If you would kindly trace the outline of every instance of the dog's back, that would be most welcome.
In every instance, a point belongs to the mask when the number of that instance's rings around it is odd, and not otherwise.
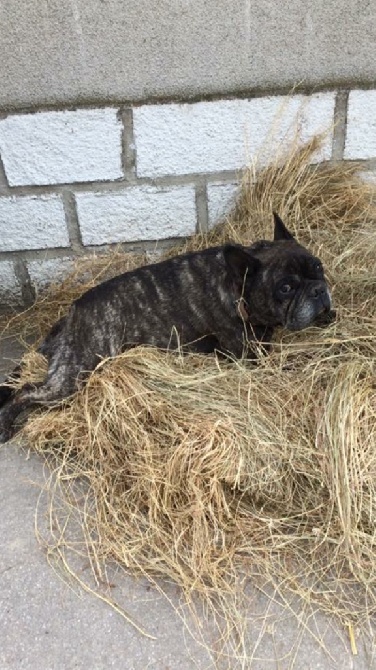
[[[226,270],[222,247],[218,247],[179,256],[123,274],[105,282],[87,292],[73,304],[59,337],[55,338],[54,347],[67,346],[74,349],[90,368],[92,355],[113,356],[126,348],[141,344],[167,348],[192,343],[221,329],[225,320],[237,319],[236,309],[226,287]]]

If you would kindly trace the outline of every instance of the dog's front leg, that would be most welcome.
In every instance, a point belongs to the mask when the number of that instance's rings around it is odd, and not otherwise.
[[[254,358],[259,354],[260,349],[265,353],[269,352],[271,348],[271,342],[274,330],[271,326],[253,326],[249,325],[247,331],[248,340],[247,342],[248,348],[251,353],[255,352],[254,355],[248,356]]]
[[[237,359],[247,358],[245,359],[255,359],[260,355],[260,351],[267,353],[271,346],[271,340],[273,333],[273,328],[266,326],[257,326],[253,327],[247,324],[247,326],[240,329],[230,329],[223,331],[218,339],[220,345],[218,350],[225,355],[234,357]]]
[[[225,355],[238,359],[246,357],[248,348],[246,332],[242,329],[223,329],[218,337],[218,345],[217,351]]]

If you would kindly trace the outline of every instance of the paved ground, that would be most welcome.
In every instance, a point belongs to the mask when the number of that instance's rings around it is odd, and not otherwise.
[[[0,670],[105,670],[110,667],[119,670],[184,670],[213,668],[206,651],[189,635],[170,603],[145,583],[115,572],[112,580],[116,586],[116,598],[147,631],[157,639],[151,640],[143,637],[106,604],[88,593],[78,595],[51,568],[34,534],[34,521],[37,498],[44,481],[43,464],[40,458],[28,452],[25,446],[15,443],[0,447]],[[311,635],[300,629],[296,617],[289,615],[276,604],[271,604],[266,596],[250,588],[249,604],[251,640],[249,657],[255,648],[252,669],[282,670],[293,667],[298,670],[337,668],[342,670],[376,668],[371,641],[358,641],[358,656],[352,656],[346,632],[336,630],[322,615],[311,619],[310,624],[316,635],[321,635],[329,653],[325,653]],[[2,346],[2,369],[10,368],[20,349],[6,341]],[[180,602],[175,586],[168,586],[169,596],[175,606]],[[210,635],[210,621],[203,621]],[[272,660],[276,655],[282,658],[278,664]],[[297,638],[301,641],[298,649],[293,645]]]

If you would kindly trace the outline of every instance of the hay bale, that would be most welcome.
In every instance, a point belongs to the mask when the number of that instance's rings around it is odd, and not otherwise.
[[[354,163],[311,167],[310,159],[318,144],[314,141],[259,172],[247,172],[235,211],[228,219],[207,234],[195,237],[171,253],[217,244],[232,238],[243,243],[270,236],[271,210],[278,210],[302,242],[320,256],[330,278],[338,320],[326,329],[311,328],[299,333],[277,333],[273,352],[254,365],[246,362],[231,363],[209,356],[181,355],[140,347],[100,364],[83,389],[58,407],[34,413],[23,430],[30,444],[54,463],[59,481],[66,487],[68,509],[80,510],[86,547],[96,571],[113,558],[137,574],[171,578],[180,585],[189,600],[194,591],[208,601],[219,598],[228,627],[237,626],[236,612],[229,604],[231,594],[235,599],[239,573],[260,574],[345,621],[361,622],[376,613],[376,565],[374,557],[376,524],[376,385],[375,381],[376,291],[376,213],[372,200],[372,186],[358,179]],[[106,273],[127,269],[133,260],[120,252],[99,261],[99,273],[92,262],[90,282],[77,284],[77,274],[55,289],[11,326],[28,329],[38,321],[41,337],[70,301]],[[25,359],[25,380],[43,377],[43,360],[32,350]],[[87,481],[86,493],[75,494],[75,482]]]

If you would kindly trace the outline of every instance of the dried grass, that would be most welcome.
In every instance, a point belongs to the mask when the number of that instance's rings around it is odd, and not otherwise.
[[[89,557],[96,579],[104,579],[106,563],[114,560],[135,574],[167,578],[178,584],[189,602],[198,593],[227,631],[227,640],[239,634],[231,653],[245,668],[247,660],[239,601],[243,575],[260,575],[330,614],[335,614],[345,624],[361,624],[376,614],[376,384],[375,380],[376,290],[376,212],[372,203],[373,187],[357,179],[357,165],[310,166],[310,159],[317,146],[316,140],[300,150],[295,149],[258,173],[250,169],[244,180],[241,195],[233,216],[204,236],[195,236],[179,249],[195,249],[233,239],[245,243],[271,235],[271,210],[277,210],[302,242],[319,254],[327,269],[338,314],[337,322],[324,330],[313,328],[294,334],[278,333],[272,354],[261,358],[258,365],[218,361],[213,357],[183,356],[140,347],[101,364],[82,391],[59,407],[33,414],[24,430],[29,443],[48,458],[65,493],[65,518],[75,513],[86,538],[81,545],[68,542],[59,495],[52,501],[57,515],[51,513],[50,544],[62,557],[65,544]],[[114,274],[133,260],[119,252],[92,263],[90,281],[78,285],[76,273],[10,326],[35,330],[36,321],[41,335],[81,291],[109,272]],[[43,361],[32,351],[26,358],[25,374],[29,380],[43,375]]]

